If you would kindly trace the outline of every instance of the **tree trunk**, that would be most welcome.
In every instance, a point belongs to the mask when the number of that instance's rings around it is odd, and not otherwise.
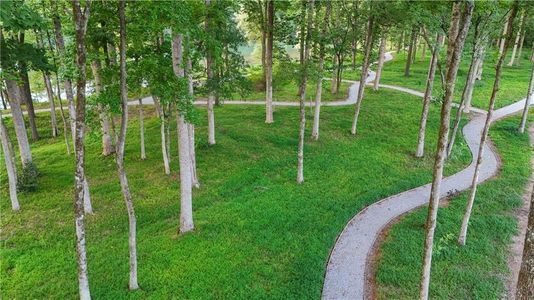
[[[370,56],[372,48],[373,39],[374,21],[374,16],[371,15],[369,18],[367,28],[367,34],[365,42],[365,54],[363,63],[361,73],[358,92],[357,97],[357,101],[355,107],[355,111],[351,131],[351,135],[356,135],[357,131],[357,124],[359,116],[361,105],[363,98],[366,81],[368,74]]]
[[[198,188],[200,187],[200,183],[198,179],[196,166],[195,141],[195,127],[193,123],[188,123],[189,145],[189,151],[191,163],[191,179],[193,187]],[[188,92],[190,97],[193,102],[194,100],[194,93],[192,71],[192,63],[190,55],[188,55],[187,60],[186,68],[186,72],[188,83]],[[188,47],[189,50],[189,44]]]
[[[73,145],[75,149],[75,155],[76,153],[76,115],[77,113],[74,104],[74,98],[72,86],[72,83],[70,79],[64,79],[64,84],[66,95],[68,101],[69,115]],[[56,39],[56,45],[58,49],[59,55],[62,59],[61,63],[64,68],[66,67],[65,60],[66,60],[65,53],[66,53],[64,43],[62,32],[62,26],[59,17],[56,10],[53,20],[54,24],[54,28]],[[83,194],[84,207],[85,213],[93,213],[92,208],[87,178],[84,176],[82,179],[84,180],[83,187],[85,192]],[[78,6],[79,8],[79,2],[77,2]],[[54,8],[57,10],[57,7]],[[85,91],[82,92],[85,94]]]
[[[480,45],[477,45],[476,49],[474,49],[475,53],[473,53],[473,58],[471,63],[473,64],[472,69],[470,65],[470,67],[466,84],[464,91],[465,97],[463,108],[463,112],[469,113],[471,108],[472,97],[477,74],[482,64],[483,54],[485,50],[485,45],[486,41],[484,40],[480,42]],[[464,95],[461,96],[464,97]]]
[[[458,241],[461,246],[465,245],[469,221],[477,190],[480,167],[483,158],[485,146],[489,130],[491,124],[496,96],[499,89],[501,73],[502,73],[502,66],[508,50],[511,44],[514,20],[516,16],[518,8],[518,1],[514,1],[510,15],[506,32],[505,42],[503,51],[499,54],[499,59],[496,65],[495,79],[492,92],[489,103],[489,106],[484,127],[479,146],[478,156],[477,158],[467,206],[464,215]]]
[[[522,113],[522,116],[519,127],[519,132],[524,134],[527,121],[527,119],[529,108],[533,94],[534,86],[534,63],[532,66],[531,75],[530,82],[529,80],[529,85],[525,102],[525,106]]]
[[[56,81],[57,95],[60,106],[60,114],[62,119],[64,140],[67,150],[67,154],[69,155],[71,154],[69,142],[68,133],[68,128],[67,123],[64,112],[61,96],[61,92],[59,80],[59,77],[56,72]]]
[[[9,95],[8,99],[11,110],[11,113],[16,135],[19,147],[19,150],[23,167],[25,167],[32,163],[32,156],[28,139],[25,123],[23,117],[22,111],[20,105],[20,100],[22,96],[19,87],[14,80],[5,79],[8,96]]]
[[[530,202],[531,202],[530,206],[531,208],[529,214],[528,220],[527,231],[525,236],[525,240],[521,267],[520,269],[516,292],[516,300],[525,300],[534,299],[534,280],[533,276],[534,272],[534,208],[534,187],[533,189]]]
[[[455,142],[456,137],[462,117],[462,112],[465,110],[469,111],[471,104],[471,100],[474,87],[476,72],[476,67],[481,53],[482,44],[484,41],[480,40],[478,28],[475,28],[473,51],[470,65],[465,85],[462,93],[461,100],[458,107],[452,131],[447,147],[447,159],[451,155]]]
[[[524,41],[526,33],[526,30],[524,30],[523,29],[522,34],[519,44],[519,48],[515,63],[515,64],[519,66],[521,62],[522,52]],[[525,23],[524,21],[523,26]]]
[[[299,141],[297,157],[298,158],[297,171],[297,183],[300,184],[304,182],[304,175],[303,171],[304,163],[304,145],[305,125],[306,121],[305,114],[306,88],[307,83],[308,61],[310,53],[310,43],[313,18],[314,0],[307,0],[307,4],[303,1],[302,9],[301,34],[304,34],[306,15],[305,11],[307,5],[307,25],[305,38],[301,38],[301,49],[303,50],[303,59],[301,67],[301,81],[300,85],[302,92],[300,96],[300,102],[299,104],[300,114]]]
[[[399,54],[403,47],[404,37],[404,31],[401,31],[400,35],[399,36],[399,40],[398,40],[396,53]]]
[[[52,134],[53,138],[57,137],[58,132],[56,116],[56,111],[54,99],[54,95],[52,85],[50,80],[49,75],[43,72],[43,78],[46,88],[48,99],[50,103],[51,124]]]
[[[163,109],[163,105],[164,104],[160,103],[158,96],[154,96],[154,101],[160,120],[160,128],[161,144],[162,154],[164,166],[165,174],[170,176],[169,155],[167,150],[166,133],[166,122],[165,115]]]
[[[436,69],[439,53],[439,48],[444,37],[444,36],[438,33],[436,41],[436,45],[432,47],[432,57],[430,63],[426,84],[426,87],[423,99],[423,106],[420,123],[417,148],[415,156],[419,158],[424,157],[424,151],[426,130],[426,126],[428,117],[428,114],[432,92]]]
[[[20,207],[17,196],[17,178],[15,157],[13,151],[12,147],[6,127],[3,122],[3,118],[0,110],[0,139],[2,146],[4,157],[6,169],[8,177],[9,191],[12,209],[14,211],[19,211]]]
[[[35,113],[35,109],[34,109],[29,80],[28,76],[28,72],[26,68],[25,63],[21,63],[22,67],[21,76],[21,83],[20,90],[23,97],[25,103],[30,127],[31,130],[32,140],[38,140],[40,137],[36,126]]]
[[[384,63],[384,59],[386,43],[387,35],[384,33],[381,39],[379,51],[378,65],[377,67],[376,76],[374,82],[373,88],[376,92],[379,88],[379,84]]]
[[[423,46],[421,54],[421,61],[425,61],[424,60],[426,57],[426,43],[422,43],[422,48]]]
[[[503,31],[501,39],[499,41],[499,55],[501,55],[504,49],[505,44],[505,40],[504,36],[506,35],[506,31],[508,26],[509,20],[509,18],[507,18],[506,22],[505,22]]]
[[[404,73],[405,76],[408,77],[410,76],[410,70],[412,62],[413,52],[414,51],[413,49],[415,45],[416,29],[412,29],[411,37],[407,55],[406,60],[405,68]]]
[[[76,232],[76,246],[78,262],[78,271],[79,293],[80,299],[85,300],[91,299],[90,295],[87,264],[85,229],[84,197],[85,189],[85,147],[84,143],[85,131],[85,112],[86,60],[85,35],[89,12],[90,2],[88,1],[84,10],[81,9],[79,0],[73,0],[73,16],[75,25],[78,75],[77,84],[76,110],[75,121],[75,141],[74,141],[76,157],[75,186],[75,195],[74,200]]]
[[[139,117],[140,137],[140,144],[141,156],[141,160],[145,160],[146,158],[145,143],[144,136],[144,111],[143,104],[141,96],[138,101],[139,101]]]
[[[522,14],[520,19],[519,28],[521,29],[517,31],[515,40],[512,52],[508,66],[513,66],[515,61],[516,55],[517,50],[519,42],[521,38],[522,23],[523,23],[524,14]]]
[[[207,104],[208,126],[208,145],[216,145],[215,134],[215,127],[214,106],[215,96],[211,87],[208,96]],[[214,80],[214,61],[213,56],[212,49],[208,48],[206,52],[206,63],[208,83]],[[209,35],[212,29],[211,26],[211,15],[210,11],[211,7],[211,0],[205,0],[205,4],[207,8],[207,12],[205,24],[205,29]]]
[[[483,68],[484,68],[483,65],[485,57],[486,50],[485,47],[483,47],[479,61],[478,66],[477,64],[476,80],[482,80]]]
[[[100,103],[98,104],[99,116],[101,125],[102,133],[102,155],[107,156],[115,152],[113,145],[113,141],[110,132],[110,123],[106,107]],[[102,83],[100,73],[101,68],[101,64],[99,59],[94,59],[91,64],[94,79],[95,83],[95,90],[97,96],[102,92]]]
[[[116,161],[121,188],[124,198],[128,214],[129,230],[128,240],[129,250],[129,264],[130,268],[129,277],[129,289],[134,290],[139,288],[137,277],[137,261],[136,238],[136,219],[133,201],[129,188],[126,172],[124,166],[124,153],[125,143],[128,121],[128,100],[127,81],[126,58],[126,30],[125,7],[125,0],[119,0],[120,38],[119,54],[120,62],[120,83],[121,113],[121,125],[117,143],[117,150]]]
[[[265,60],[266,94],[266,118],[265,122],[269,124],[273,122],[273,111],[272,107],[273,103],[272,73],[273,57],[273,40],[274,6],[274,0],[267,0],[267,32],[266,36],[267,40],[267,46],[265,54]]]
[[[337,54],[334,54],[333,57],[333,71],[331,87],[331,93],[333,94],[337,94],[338,92],[337,88],[338,86],[337,82],[338,78],[337,73],[338,75],[338,70],[337,72],[338,66],[338,58]]]
[[[420,299],[424,300],[428,299],[434,234],[437,220],[437,215],[440,196],[440,191],[444,165],[449,127],[451,110],[457,73],[465,40],[470,24],[474,6],[473,2],[465,2],[463,11],[461,11],[461,2],[454,2],[451,23],[448,34],[449,40],[447,54],[447,62],[446,87],[441,112],[440,128],[434,167],[433,172],[433,178],[430,195],[428,213],[425,226],[425,235],[424,250],[420,290]]]
[[[316,88],[315,103],[314,112],[314,117],[311,137],[314,140],[319,140],[320,109],[321,110],[322,87],[324,66],[325,50],[325,45],[323,40],[321,39],[319,43],[319,55],[318,74],[319,74],[317,83]],[[326,8],[324,20],[322,25],[321,34],[321,38],[325,38],[327,34],[328,26],[327,21],[330,17],[331,7],[331,3],[326,2]]]
[[[190,141],[189,126],[185,119],[185,112],[178,111],[176,116],[178,136],[180,175],[180,190],[181,194],[180,225],[179,231],[181,235],[194,229],[192,206],[192,170],[190,148]],[[181,34],[175,34],[172,41],[172,53],[173,69],[176,76],[182,79],[185,75],[183,66],[182,68],[183,58],[183,51],[182,42],[183,38]]]
[[[2,104],[4,110],[7,110],[7,105],[6,101],[4,97],[4,89],[0,89],[0,96]]]

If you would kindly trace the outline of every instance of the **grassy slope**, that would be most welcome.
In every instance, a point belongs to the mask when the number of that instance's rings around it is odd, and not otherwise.
[[[137,120],[134,107],[127,139],[126,165],[138,220],[139,291],[131,293],[126,289],[128,272],[127,249],[127,217],[117,178],[113,158],[101,158],[98,137],[91,138],[87,148],[88,175],[96,214],[87,218],[87,242],[91,291],[95,298],[121,299],[128,298],[319,298],[328,254],[338,234],[349,219],[365,206],[382,198],[431,181],[432,155],[422,160],[413,160],[420,110],[420,98],[391,91],[374,92],[368,89],[361,113],[359,138],[348,135],[353,107],[325,107],[322,113],[321,138],[319,142],[307,142],[305,150],[305,184],[295,185],[298,109],[278,108],[275,113],[275,123],[269,126],[263,123],[264,108],[225,106],[216,109],[218,145],[211,147],[206,146],[205,117],[203,111],[198,129],[198,166],[202,189],[194,191],[194,216],[197,230],[192,234],[177,236],[179,212],[179,189],[175,138],[172,143],[172,176],[165,178],[161,161],[158,121],[153,117],[146,121],[147,161],[139,161]],[[43,175],[39,179],[40,189],[37,193],[20,195],[22,211],[15,215],[9,209],[6,172],[0,173],[1,193],[1,229],[0,270],[2,298],[76,298],[77,288],[72,203],[73,161],[66,156],[63,144],[59,138],[42,140],[32,145],[34,158]],[[428,132],[429,152],[434,149],[438,125],[438,106],[432,105]],[[458,170],[469,162],[469,151],[462,145],[448,167],[448,173]],[[39,114],[40,128],[45,128],[48,118],[46,114]]]
[[[521,205],[521,196],[531,171],[529,162],[532,154],[527,134],[521,135],[517,133],[518,117],[498,122],[494,125],[490,134],[501,156],[503,165],[500,173],[496,178],[479,186],[468,234],[467,246],[459,247],[456,242],[467,200],[468,192],[453,198],[448,206],[440,208],[434,246],[436,250],[433,257],[430,297],[434,299],[500,299],[504,290],[503,279],[508,273],[507,266],[508,246],[517,227],[513,211]],[[417,299],[422,259],[422,247],[424,236],[424,224],[427,212],[427,208],[422,208],[408,215],[393,227],[381,249],[381,255],[377,273],[378,293],[380,299]]]
[[[528,60],[530,56],[530,51],[524,48],[522,54],[521,62],[519,66],[508,67],[507,64],[510,59],[506,58],[501,79],[501,91],[497,96],[496,108],[500,108],[525,97],[530,76],[530,64]],[[392,61],[385,64],[381,81],[380,83],[396,85],[412,88],[423,92],[425,88],[430,54],[428,50],[426,59],[422,61],[419,50],[415,62],[411,68],[411,73],[410,77],[404,77],[404,69],[406,61],[406,55],[403,51],[399,54],[393,54],[397,57]],[[482,80],[476,82],[473,96],[472,105],[480,108],[487,109],[490,96],[492,91],[495,74],[494,66],[496,61],[496,54],[492,54],[488,53],[485,60]],[[455,101],[459,102],[461,97],[469,67],[470,57],[464,57],[458,72],[458,79],[455,91]],[[434,95],[440,94],[442,90],[438,72],[434,84]]]

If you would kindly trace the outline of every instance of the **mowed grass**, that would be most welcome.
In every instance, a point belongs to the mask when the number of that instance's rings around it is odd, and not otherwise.
[[[508,51],[508,56],[504,62],[500,85],[500,91],[497,95],[495,107],[500,108],[515,102],[526,97],[530,76],[531,64],[529,60],[531,53],[529,49],[523,48],[519,65],[507,66],[512,51]],[[414,63],[412,64],[409,77],[404,77],[404,70],[406,62],[406,52],[397,53],[393,52],[395,59],[385,64],[381,80],[381,83],[386,84],[397,85],[410,88],[424,92],[426,85],[429,63],[432,54],[427,49],[425,58],[421,60],[421,49],[419,49]],[[492,91],[495,78],[495,65],[498,58],[497,53],[493,51],[486,53],[483,69],[482,80],[475,82],[475,87],[473,92],[472,105],[487,110]],[[460,102],[465,83],[469,69],[471,58],[469,45],[466,45],[466,50],[464,53],[458,73],[458,78],[456,84],[454,102]],[[433,94],[435,96],[443,94],[439,73],[439,71],[436,71]],[[446,72],[445,57],[441,57],[444,73]]]
[[[201,188],[194,191],[194,216],[196,231],[182,236],[177,234],[180,213],[177,144],[173,127],[171,176],[165,177],[161,157],[159,125],[151,107],[146,120],[147,161],[139,160],[139,137],[136,108],[132,107],[126,147],[126,168],[137,216],[139,278],[140,290],[133,292],[127,290],[128,276],[127,216],[113,157],[101,158],[100,139],[93,135],[88,136],[86,164],[95,214],[86,216],[89,277],[92,296],[96,299],[131,299],[268,298],[299,299],[320,298],[325,268],[329,253],[346,222],[365,206],[390,195],[430,182],[439,118],[439,107],[432,104],[428,124],[427,157],[414,159],[421,105],[421,98],[383,89],[377,92],[368,89],[362,107],[357,138],[349,134],[354,106],[322,108],[321,141],[309,141],[310,130],[306,130],[305,163],[305,181],[301,186],[295,183],[298,128],[298,109],[278,107],[275,112],[275,124],[264,124],[264,108],[225,105],[216,109],[217,145],[207,146],[204,108],[199,107],[200,115],[197,133],[197,159]],[[8,195],[6,172],[0,172],[1,243],[0,258],[1,296],[6,299],[51,298],[77,298],[77,272],[74,242],[73,193],[74,158],[67,155],[61,138],[50,139],[48,114],[38,114],[38,121],[44,139],[32,144],[33,157],[42,174],[37,192],[19,195],[22,211],[11,213]],[[470,162],[470,154],[460,138],[458,150],[447,166],[447,173],[456,172]],[[9,130],[14,141],[13,129],[8,119]],[[311,110],[306,110],[311,121]]]
[[[502,168],[495,178],[479,186],[468,231],[467,243],[463,248],[456,244],[469,192],[467,191],[451,199],[448,205],[439,209],[437,227],[435,237],[430,290],[430,299],[503,299],[504,281],[509,275],[507,259],[510,254],[508,249],[512,236],[516,234],[517,226],[514,210],[522,205],[521,197],[531,172],[530,161],[533,152],[527,134],[518,134],[517,129],[519,118],[515,117],[496,123],[490,131],[490,135],[502,159]],[[380,250],[380,256],[376,278],[378,299],[416,299],[418,295],[424,236],[424,224],[428,209],[424,207],[404,217],[392,227]]]

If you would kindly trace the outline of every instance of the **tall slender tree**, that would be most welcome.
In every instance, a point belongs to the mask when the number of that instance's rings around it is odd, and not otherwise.
[[[81,300],[88,300],[91,298],[90,294],[87,264],[85,229],[85,213],[84,209],[85,177],[85,119],[86,101],[85,97],[86,79],[86,54],[85,39],[87,23],[90,13],[91,0],[86,0],[83,11],[79,0],[73,0],[72,3],[75,28],[76,53],[77,59],[78,79],[77,77],[75,128],[75,138],[74,142],[75,146],[76,161],[75,180],[75,191],[74,202],[76,233],[76,244],[78,267],[78,272],[79,294]]]
[[[210,86],[208,94],[207,106],[208,124],[208,145],[215,145],[216,141],[215,136],[215,119],[214,110],[215,94],[212,86]],[[212,41],[208,41],[208,44],[206,48],[206,68],[208,83],[210,85],[212,85],[215,77],[215,65]],[[212,20],[212,7],[211,0],[205,0],[206,11],[205,22],[205,30],[208,36],[213,36]]]
[[[0,141],[2,145],[3,154],[5,162],[6,169],[8,177],[9,193],[11,202],[12,210],[15,211],[20,211],[20,206],[18,201],[17,192],[17,175],[15,157],[10,139],[5,124],[4,125],[1,109],[0,112]]]
[[[273,123],[273,82],[273,42],[274,20],[274,0],[267,0],[267,7],[266,14],[267,12],[266,37],[265,62],[265,75],[266,101],[266,123]]]
[[[435,159],[427,219],[425,225],[425,236],[423,261],[420,288],[420,299],[425,300],[429,298],[429,289],[434,235],[437,219],[438,206],[441,195],[440,194],[449,128],[451,110],[454,93],[456,78],[464,43],[470,26],[474,5],[473,1],[458,1],[453,3],[451,22],[448,35],[447,64],[445,93],[442,104],[439,135]]]
[[[520,133],[524,133],[527,121],[528,111],[529,113],[529,107],[532,100],[534,88],[534,61],[532,64],[531,76],[528,89],[527,96],[525,101],[525,105],[522,114],[522,116],[519,127],[519,131]]]
[[[483,157],[487,138],[492,120],[495,102],[500,83],[500,79],[502,71],[502,67],[507,52],[512,42],[514,20],[516,16],[519,4],[519,0],[514,0],[507,24],[504,49],[500,52],[496,67],[495,79],[491,96],[489,101],[489,105],[483,130],[481,137],[472,183],[467,205],[464,215],[458,241],[459,245],[465,245],[467,235],[467,231],[472,209],[477,191],[479,172]]]

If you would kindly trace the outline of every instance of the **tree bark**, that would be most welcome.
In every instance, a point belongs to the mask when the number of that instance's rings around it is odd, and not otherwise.
[[[16,135],[19,147],[19,150],[23,167],[27,167],[28,165],[32,163],[32,156],[28,139],[25,123],[23,117],[22,111],[20,105],[20,100],[22,96],[19,87],[16,82],[12,80],[6,79],[5,81],[8,95],[8,99],[11,110],[11,113]]]
[[[373,88],[376,92],[379,88],[379,84],[383,67],[384,63],[384,59],[386,43],[387,35],[384,33],[382,36],[380,43],[379,50],[379,54],[378,63],[375,80],[374,81]]]
[[[328,21],[330,17],[331,7],[331,2],[325,2],[326,8],[324,20],[322,25],[321,34],[319,45],[319,55],[318,74],[319,74],[317,83],[316,88],[315,103],[314,112],[314,118],[311,136],[313,140],[318,140],[319,138],[320,110],[321,112],[322,88],[324,67],[325,51],[325,44],[323,39],[325,39],[327,34],[328,26],[327,19]]]
[[[357,131],[357,126],[361,105],[363,98],[366,81],[368,75],[369,63],[372,47],[373,41],[374,21],[374,17],[372,14],[369,18],[367,28],[367,34],[365,42],[365,51],[361,74],[360,79],[356,105],[355,106],[355,111],[351,131],[351,135],[356,135]]]
[[[302,9],[301,34],[304,34],[306,15],[305,11],[307,7],[307,22],[305,38],[301,38],[301,48],[303,51],[303,59],[301,67],[301,80],[300,87],[302,92],[300,96],[299,110],[300,116],[299,139],[297,158],[297,183],[300,184],[304,182],[304,175],[303,171],[304,163],[304,140],[306,119],[305,112],[306,93],[308,60],[310,53],[310,43],[313,19],[314,0],[307,0],[307,4],[303,1]]]
[[[28,72],[26,68],[26,64],[21,62],[21,82],[20,91],[26,105],[27,115],[28,113],[28,119],[31,131],[32,140],[38,140],[40,137],[37,129],[36,122],[35,109],[34,109],[29,80],[28,76]]]
[[[67,150],[67,154],[70,155],[71,153],[70,148],[68,134],[69,136],[67,122],[65,117],[61,96],[61,92],[59,80],[59,77],[56,72],[56,84],[58,100],[60,105],[60,113],[62,121],[63,127],[63,131],[64,139]]]
[[[128,244],[129,246],[129,264],[130,268],[129,277],[129,289],[134,290],[139,288],[137,277],[137,261],[136,238],[136,219],[133,201],[129,188],[126,172],[124,166],[124,155],[125,141],[127,129],[128,117],[128,93],[127,89],[126,50],[126,30],[125,7],[125,0],[120,0],[119,3],[120,41],[119,52],[120,64],[120,83],[121,113],[121,125],[117,145],[116,161],[121,188],[127,209],[129,226]]]
[[[74,105],[74,98],[72,84],[71,80],[67,78],[68,79],[64,79],[64,84],[66,95],[68,102],[69,114],[69,118],[71,126],[71,130],[73,145],[76,153],[76,109]],[[58,49],[59,55],[62,59],[61,63],[63,67],[66,67],[65,61],[66,59],[66,52],[62,32],[62,28],[58,13],[57,12],[57,7],[55,7],[55,14],[53,18],[54,28],[56,39],[56,45]],[[83,193],[84,201],[84,207],[85,213],[92,213],[92,207],[90,198],[89,187],[86,176],[82,178],[84,181],[83,185],[85,192]],[[79,8],[79,2],[77,2],[78,6]],[[82,92],[85,94],[85,91]]]
[[[519,44],[519,48],[517,56],[514,64],[519,66],[521,62],[522,52],[524,41],[526,33],[526,32],[525,28],[522,32],[522,35]],[[526,22],[523,23],[523,24],[524,25]]]
[[[439,48],[444,37],[442,34],[438,34],[436,40],[436,45],[432,47],[432,56],[427,77],[426,86],[424,95],[423,100],[423,106],[421,116],[418,139],[418,143],[416,152],[415,156],[419,158],[424,157],[424,151],[426,130],[426,126],[427,122],[430,103],[435,75],[439,53]]]
[[[434,234],[437,220],[437,216],[446,150],[447,141],[449,130],[450,116],[457,73],[466,36],[469,28],[474,7],[474,3],[470,1],[464,4],[463,12],[461,9],[462,4],[459,2],[454,2],[450,28],[448,34],[449,40],[447,54],[447,68],[445,93],[442,106],[439,135],[435,159],[427,219],[425,225],[425,235],[424,250],[420,289],[420,299],[424,300],[428,299]]]
[[[522,114],[522,116],[519,127],[519,132],[524,134],[527,121],[528,114],[529,108],[531,101],[532,96],[533,98],[534,82],[534,65],[533,63],[531,73],[531,77],[529,83],[526,100],[525,101],[525,105]]]
[[[101,125],[102,133],[102,156],[108,156],[116,151],[113,146],[113,140],[110,134],[110,123],[106,107],[100,103],[98,104],[99,116]],[[101,64],[99,59],[94,59],[91,63],[92,70],[95,83],[95,90],[97,96],[102,92],[102,82],[100,74]]]
[[[85,112],[86,60],[86,56],[85,37],[87,25],[87,21],[89,17],[90,1],[86,1],[86,8],[82,11],[79,0],[73,0],[73,17],[75,26],[77,66],[78,70],[75,124],[75,146],[76,160],[75,183],[75,195],[74,199],[76,234],[76,246],[78,262],[78,271],[79,293],[80,299],[85,300],[91,299],[90,295],[87,264],[85,229],[84,194],[85,192],[85,147],[84,143],[85,133]]]
[[[9,191],[12,209],[14,211],[19,211],[20,207],[17,196],[17,178],[15,157],[6,127],[3,122],[3,118],[0,110],[0,139],[2,146],[4,157],[6,169],[8,177]]]
[[[331,93],[333,94],[337,94],[338,92],[338,85],[337,80],[338,82],[338,67],[339,69],[338,63],[338,59],[339,61],[337,54],[334,54],[333,57],[333,71],[331,87]]]
[[[533,278],[534,270],[534,209],[532,209],[534,206],[534,187],[533,189],[530,202],[531,202],[530,206],[531,208],[528,219],[527,231],[525,236],[525,240],[521,267],[520,269],[516,292],[516,300],[525,300],[534,299],[534,276]]]
[[[49,75],[43,72],[43,78],[46,88],[47,94],[50,104],[51,126],[52,131],[52,135],[53,137],[57,137],[58,132],[56,115],[56,111],[54,99],[54,95],[52,85],[50,80]]]
[[[516,36],[512,52],[508,66],[513,66],[515,61],[516,55],[517,50],[519,42],[521,38],[521,33],[523,20],[524,18],[524,14],[522,14],[520,20],[519,26],[520,30],[516,33]]]
[[[6,101],[4,97],[4,92],[5,92],[3,88],[1,89],[0,90],[0,96],[2,104],[4,110],[7,110],[7,105]]]
[[[215,124],[214,107],[215,95],[211,87],[208,96],[207,104],[208,126],[208,145],[216,145],[215,132]],[[206,51],[206,63],[208,83],[214,80],[214,62],[212,50],[209,45]],[[205,4],[207,9],[207,12],[205,24],[205,29],[209,35],[212,29],[211,26],[211,15],[210,11],[211,7],[211,0],[205,0]]]
[[[190,145],[189,151],[191,162],[191,179],[193,187],[198,188],[200,187],[200,183],[198,178],[196,165],[195,136],[195,127],[193,123],[189,123],[188,129],[189,139],[189,147]],[[188,92],[190,97],[193,102],[194,100],[194,93],[192,71],[192,63],[191,58],[189,52],[188,54],[186,68],[186,72],[188,83]],[[189,44],[187,48],[189,50]]]
[[[414,27],[412,30],[410,42],[407,55],[404,73],[405,76],[408,77],[410,76],[410,70],[412,62],[413,53],[415,45],[416,31],[416,30]]]
[[[401,31],[400,35],[399,36],[399,40],[398,40],[396,53],[399,54],[403,47],[404,37],[404,31]]]
[[[176,116],[178,135],[179,163],[180,167],[180,191],[181,195],[180,224],[179,232],[182,234],[193,230],[194,228],[192,205],[192,163],[190,151],[190,142],[189,125],[186,121],[185,117],[185,112],[178,111]],[[183,37],[181,34],[175,34],[172,41],[172,54],[173,68],[175,75],[179,78],[184,78],[184,68],[182,67],[183,59],[183,49],[182,45]]]
[[[272,110],[273,102],[272,72],[273,60],[273,37],[274,9],[274,0],[267,0],[267,32],[266,36],[267,40],[267,45],[265,55],[265,60],[266,94],[266,118],[265,123],[269,124],[273,122],[273,108]]]
[[[516,0],[513,4],[509,19],[507,23],[505,42],[503,50],[499,55],[499,59],[496,65],[495,79],[492,92],[489,103],[489,106],[484,127],[479,146],[478,156],[476,162],[472,183],[467,205],[464,215],[458,241],[461,246],[465,245],[469,221],[476,194],[481,163],[483,158],[485,146],[489,130],[491,124],[496,96],[499,89],[503,63],[511,43],[513,31],[513,24],[517,13],[519,2]]]
[[[160,128],[161,144],[162,154],[164,166],[165,174],[170,176],[169,156],[166,144],[167,144],[166,139],[166,122],[165,115],[163,109],[163,105],[164,104],[160,103],[158,96],[154,96],[154,101],[160,120]]]
[[[140,137],[140,144],[141,156],[141,160],[145,160],[146,158],[145,143],[144,136],[144,111],[143,104],[141,96],[138,101],[139,101],[139,117]]]
[[[450,138],[447,147],[447,159],[451,155],[455,142],[457,134],[462,117],[462,112],[465,110],[470,111],[472,92],[473,94],[476,72],[476,66],[477,68],[479,57],[480,59],[482,45],[485,41],[480,40],[480,33],[476,25],[475,30],[473,45],[473,51],[470,65],[465,85],[462,94],[458,109],[457,109],[454,123]]]

